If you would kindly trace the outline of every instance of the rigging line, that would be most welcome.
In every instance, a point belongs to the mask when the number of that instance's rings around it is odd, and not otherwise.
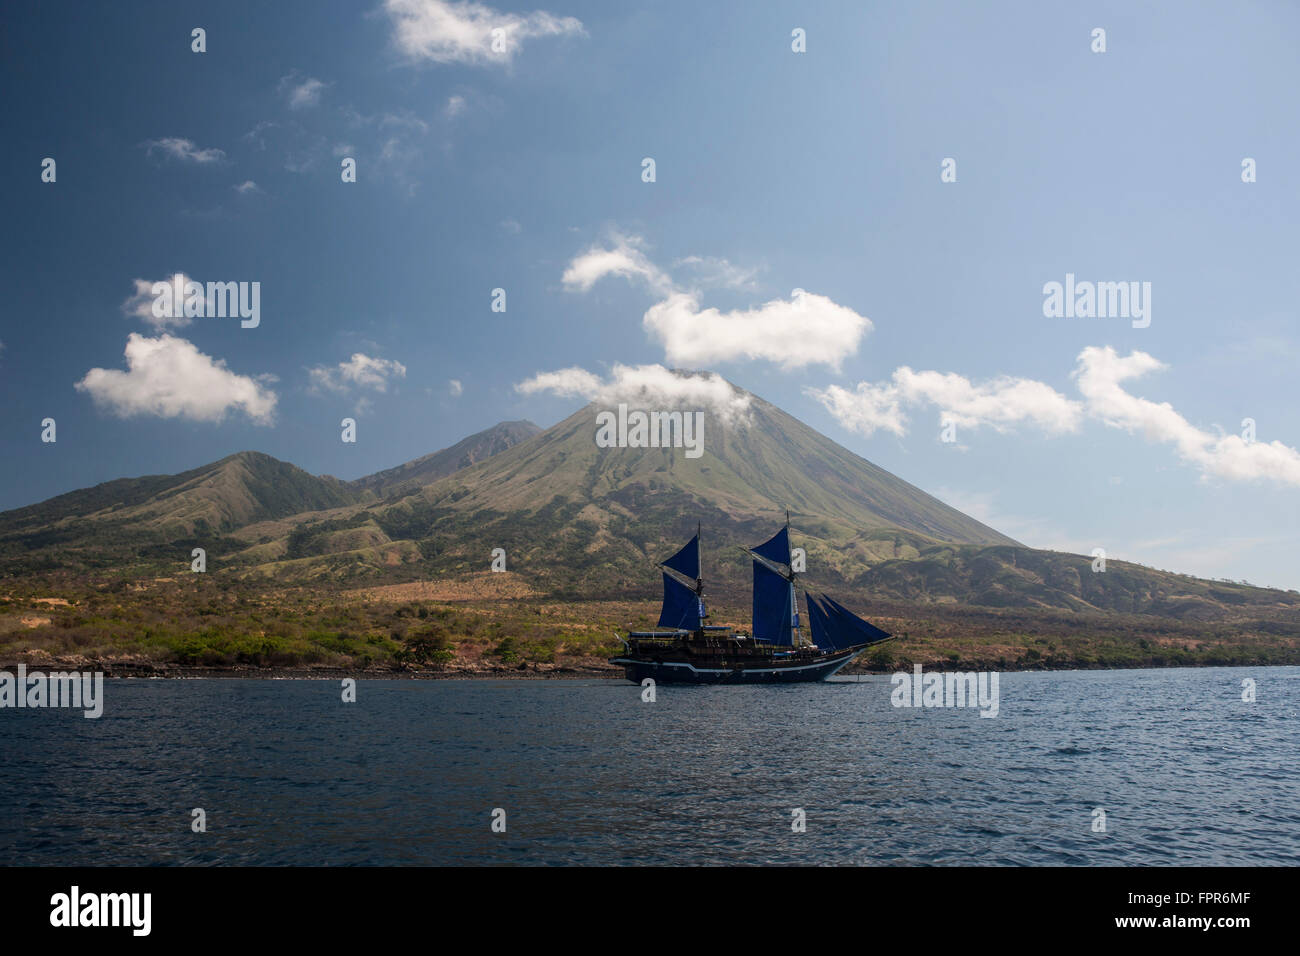
[[[750,549],[743,546],[735,546],[750,556],[756,561],[761,563],[769,570],[787,580],[793,583],[795,579],[795,572],[792,570],[787,573],[780,568],[783,566],[754,552]]]
[[[703,577],[696,579],[691,579],[680,572],[662,563],[654,563],[653,567],[660,570],[669,576],[677,583],[689,588],[694,592],[698,593],[702,593],[703,587]]]

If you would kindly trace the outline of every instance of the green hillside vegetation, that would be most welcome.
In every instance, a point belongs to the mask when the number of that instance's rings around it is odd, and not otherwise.
[[[150,673],[178,668],[324,668],[402,673],[469,674],[529,671],[616,673],[604,660],[619,647],[614,630],[652,627],[658,604],[651,601],[566,602],[544,597],[503,600],[410,600],[339,591],[323,602],[318,588],[271,588],[237,578],[196,575],[139,584],[116,578],[75,581],[53,578],[0,599],[0,667],[11,669],[18,664],[106,667],[112,673]],[[875,601],[853,606],[897,637],[873,651],[848,672],[908,669],[918,662],[928,669],[1019,669],[1294,664],[1300,661],[1300,620],[1277,609],[1262,609],[1208,625],[1157,616],[1043,609],[925,606]],[[746,623],[748,608],[713,603],[713,621]],[[52,590],[71,597],[50,599]]]

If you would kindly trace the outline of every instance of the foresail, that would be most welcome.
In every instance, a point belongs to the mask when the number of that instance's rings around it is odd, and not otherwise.
[[[693,630],[700,626],[699,602],[696,594],[668,574],[663,572],[664,599],[658,625],[676,629]]]

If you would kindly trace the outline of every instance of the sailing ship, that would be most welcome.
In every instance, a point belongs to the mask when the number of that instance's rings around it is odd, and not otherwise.
[[[751,632],[744,633],[729,625],[708,625],[702,572],[700,531],[678,552],[658,565],[663,577],[663,603],[657,626],[666,630],[628,633],[624,652],[609,661],[624,667],[627,679],[640,684],[647,678],[666,683],[781,683],[825,680],[870,647],[893,636],[865,621],[824,594],[805,593],[808,635],[801,624],[787,513],[786,525],[767,541],[747,551],[753,563],[753,615]]]

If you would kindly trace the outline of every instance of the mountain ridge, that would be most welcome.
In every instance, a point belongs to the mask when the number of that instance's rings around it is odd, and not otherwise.
[[[398,491],[429,483],[487,459],[542,431],[540,427],[527,420],[504,421],[467,437],[448,447],[345,483],[350,487],[363,493],[369,491],[381,498]]]
[[[114,525],[131,525],[134,530],[155,529],[163,533],[181,532],[192,533],[200,527],[223,531],[269,517],[278,517],[349,504],[354,499],[337,479],[312,475],[302,469],[260,451],[242,451],[174,475],[152,475],[118,479],[58,495],[32,505],[0,513],[0,536],[39,526],[64,526],[97,519]]]
[[[508,570],[524,576],[529,590],[569,598],[652,598],[659,582],[653,566],[703,524],[710,593],[741,607],[748,587],[748,565],[740,546],[762,542],[790,512],[795,545],[806,549],[809,582],[846,594],[918,604],[939,603],[1133,613],[1211,621],[1244,606],[1295,606],[1300,594],[1193,578],[1115,561],[1103,575],[1091,575],[1088,557],[1029,549],[843,447],[769,402],[731,386],[746,408],[743,417],[710,412],[698,459],[673,448],[600,447],[595,440],[600,403],[590,403],[546,430],[526,421],[501,422],[439,451],[349,482],[316,475],[259,452],[241,452],[178,475],[119,479],[0,515],[0,567],[9,573],[89,566],[121,566],[125,573],[154,574],[186,557],[191,544],[206,547],[210,571],[250,581],[284,585],[455,579],[485,572],[493,549],[505,550]]]

